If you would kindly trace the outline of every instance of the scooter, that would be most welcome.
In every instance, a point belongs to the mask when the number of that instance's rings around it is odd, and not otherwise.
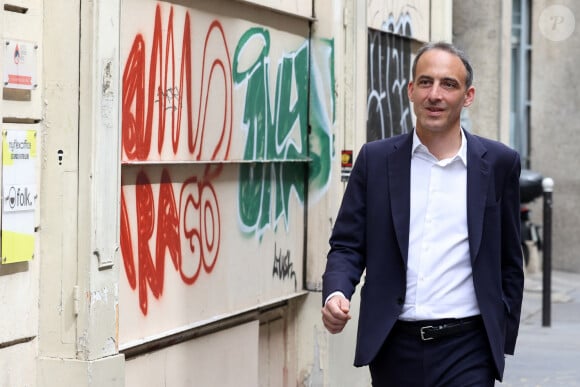
[[[541,226],[535,223],[531,219],[531,210],[529,206],[532,203],[538,198],[543,195],[542,181],[543,177],[540,173],[527,169],[522,169],[520,176],[520,218],[521,244],[523,252],[525,266],[528,267],[530,265],[531,257],[535,254],[539,254],[542,249]]]

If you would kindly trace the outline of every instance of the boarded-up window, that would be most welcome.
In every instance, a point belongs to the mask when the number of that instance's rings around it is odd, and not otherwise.
[[[368,34],[368,68],[367,113],[367,142],[409,132],[413,125],[410,104],[407,93],[407,87],[411,74],[411,39],[397,34],[369,29]],[[405,25],[403,20],[402,31],[406,35],[410,35],[410,31],[405,31]]]

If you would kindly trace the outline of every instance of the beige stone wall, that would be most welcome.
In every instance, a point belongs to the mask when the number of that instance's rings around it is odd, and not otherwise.
[[[533,1],[532,30],[531,101],[531,168],[554,180],[553,207],[553,243],[552,255],[554,268],[580,272],[580,183],[580,175],[577,164],[580,139],[580,116],[579,112],[580,98],[577,70],[580,50],[580,4],[575,1],[560,1],[554,9],[554,1]],[[542,222],[541,199],[534,215],[538,221]]]
[[[474,103],[464,112],[469,119],[468,129],[477,134],[504,142],[509,143],[509,106],[510,87],[509,76],[510,68],[511,2],[498,0],[488,1],[461,1],[455,0],[453,4],[453,42],[465,51],[471,60],[474,71],[474,84],[476,88],[476,95]]]
[[[41,202],[38,195],[40,191],[43,149],[41,120],[43,112],[42,92],[43,76],[42,58],[44,50],[42,15],[43,0],[29,0],[2,4],[0,11],[0,39],[2,46],[0,64],[0,74],[2,78],[2,97],[0,101],[0,126],[3,144],[7,144],[7,133],[34,133],[34,149],[27,153],[33,169],[31,177],[36,193],[29,198],[33,201],[33,209],[11,211],[11,200],[17,199],[10,195],[10,187],[14,186],[8,178],[8,169],[12,168],[12,176],[21,173],[21,165],[11,159],[12,148],[3,145],[0,176],[2,199],[1,236],[0,280],[0,386],[34,385],[37,371],[35,361],[38,349],[39,313],[38,309],[40,269],[43,257],[39,250]],[[10,75],[32,77],[18,86],[19,81],[12,81]],[[11,234],[25,238],[12,239]]]

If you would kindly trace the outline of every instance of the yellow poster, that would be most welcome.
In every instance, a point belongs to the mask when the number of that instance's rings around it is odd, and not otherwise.
[[[35,171],[37,152],[36,130],[2,129],[2,210],[1,241],[1,260],[2,264],[26,261],[31,260],[34,256],[35,237],[34,232],[34,214],[36,206],[36,175]]]

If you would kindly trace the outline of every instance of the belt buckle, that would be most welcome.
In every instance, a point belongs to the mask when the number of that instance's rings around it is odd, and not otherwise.
[[[433,326],[424,326],[420,328],[420,333],[422,341],[427,341],[432,340],[435,338],[433,337],[425,337],[426,332],[424,331],[427,329],[433,328]]]

